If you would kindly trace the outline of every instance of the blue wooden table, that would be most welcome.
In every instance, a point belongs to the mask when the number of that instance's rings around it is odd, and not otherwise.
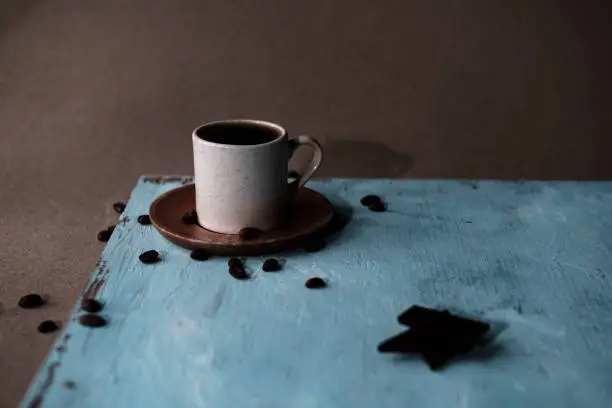
[[[141,177],[91,279],[86,293],[103,301],[108,327],[89,329],[76,323],[77,307],[23,400],[23,407],[93,408],[150,407],[271,408],[342,407],[612,407],[612,183],[552,182],[333,180],[308,184],[323,193],[352,218],[342,233],[330,239],[327,249],[317,253],[295,252],[281,255],[285,267],[278,273],[261,273],[262,258],[247,258],[247,269],[254,275],[250,281],[236,281],[227,272],[227,259],[216,258],[203,262],[191,261],[188,251],[169,244],[151,227],[135,222],[157,195],[190,181],[181,177]],[[395,316],[412,304],[446,308],[491,321],[498,331],[493,352],[475,352],[456,361],[440,372],[432,372],[422,361],[377,353],[377,343],[401,331]],[[383,196],[389,210],[384,213],[371,212],[359,204],[360,197],[373,193]],[[148,249],[159,250],[162,262],[143,266],[137,256]],[[329,288],[315,291],[304,288],[306,278],[321,276],[329,282]]]

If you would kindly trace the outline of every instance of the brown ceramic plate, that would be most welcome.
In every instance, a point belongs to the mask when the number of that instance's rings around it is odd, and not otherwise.
[[[213,232],[196,225],[189,225],[182,222],[182,216],[195,208],[195,186],[191,184],[169,191],[158,197],[151,205],[149,211],[152,224],[165,238],[179,246],[189,249],[195,249],[200,248],[208,250],[211,254],[224,255],[255,255],[285,251],[297,248],[309,238],[324,230],[334,215],[334,208],[327,198],[319,193],[307,188],[300,189],[297,195],[290,214],[285,224],[274,230],[262,233],[255,239],[246,241],[241,239],[236,235],[222,234]]]

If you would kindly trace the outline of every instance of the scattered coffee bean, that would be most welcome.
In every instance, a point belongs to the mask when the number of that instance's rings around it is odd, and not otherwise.
[[[306,281],[305,286],[310,289],[317,289],[326,287],[326,283],[322,278],[316,277],[312,278],[311,278]]]
[[[243,240],[252,240],[258,237],[260,233],[259,229],[253,228],[244,228],[239,231],[239,237]]]
[[[360,201],[360,203],[364,206],[370,206],[370,205],[375,203],[382,202],[382,200],[379,196],[373,195],[367,195],[363,197],[362,197]]]
[[[115,228],[114,226],[110,226],[106,229],[101,231],[97,234],[97,239],[101,242],[107,242],[110,238]]]
[[[386,211],[386,209],[385,204],[381,201],[377,202],[375,202],[368,205],[368,209],[371,211],[378,212],[382,212]]]
[[[236,279],[241,280],[245,280],[249,278],[249,276],[245,270],[241,267],[230,267],[229,270],[230,275]]]
[[[265,260],[262,266],[262,270],[266,272],[276,272],[281,270],[281,266],[278,260],[273,258]]]
[[[149,215],[144,214],[139,216],[138,215],[137,221],[142,225],[150,225],[151,223],[151,221]]]
[[[55,322],[50,320],[47,320],[40,323],[37,328],[38,332],[43,333],[47,333],[52,332],[58,329],[59,327]]]
[[[84,314],[79,317],[79,323],[84,326],[91,327],[101,327],[106,326],[107,323],[105,319],[98,315],[94,314]]]
[[[139,257],[139,258],[142,263],[149,264],[154,263],[159,261],[159,254],[157,251],[153,250],[148,250],[150,251],[143,252]]]
[[[302,247],[304,251],[309,252],[309,253],[316,252],[322,249],[326,246],[326,242],[324,240],[320,239],[313,239],[309,241],[305,243],[304,243]]]
[[[190,254],[191,259],[198,261],[203,261],[208,260],[210,256],[208,252],[204,249],[199,249],[193,250]]]
[[[41,296],[37,294],[29,294],[24,296],[23,296],[19,299],[18,304],[21,308],[27,308],[25,309],[33,308],[37,308],[43,305],[44,302]]]
[[[87,298],[82,300],[81,305],[81,309],[86,312],[91,313],[95,313],[99,312],[103,308],[102,304],[98,301],[94,299]]]
[[[120,214],[123,213],[126,207],[126,204],[122,202],[115,202],[113,205],[113,209],[118,213]]]
[[[196,210],[193,210],[183,215],[182,219],[183,223],[188,224],[198,224],[198,218]]]
[[[72,389],[76,388],[76,384],[75,382],[70,380],[67,380],[62,383],[62,387],[66,389]]]
[[[241,259],[237,258],[230,258],[228,262],[228,266],[231,268],[237,268],[235,267],[243,268],[243,263]]]

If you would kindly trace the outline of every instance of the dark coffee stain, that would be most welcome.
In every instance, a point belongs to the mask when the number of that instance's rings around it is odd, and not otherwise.
[[[109,271],[106,265],[106,260],[100,260],[98,266],[96,274],[91,282],[87,287],[82,296],[87,299],[94,299],[97,295],[106,282],[106,277],[107,279]]]
[[[404,178],[414,165],[414,160],[409,154],[399,152],[382,143],[366,141],[331,140],[325,143],[325,159],[316,175],[323,177],[347,177],[370,178]]]
[[[192,183],[194,178],[191,176],[148,176],[143,178],[143,182],[147,183],[158,184],[176,183],[180,183],[184,185]]]

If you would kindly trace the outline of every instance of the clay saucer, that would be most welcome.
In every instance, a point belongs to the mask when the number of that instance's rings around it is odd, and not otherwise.
[[[220,255],[256,255],[280,252],[298,248],[306,241],[324,230],[334,216],[334,208],[327,198],[319,193],[307,188],[301,188],[298,192],[288,217],[283,225],[273,230],[260,233],[258,237],[250,240],[243,240],[237,235],[232,235],[213,232],[193,224],[185,224],[182,220],[183,215],[195,208],[195,186],[191,184],[176,188],[161,195],[150,206],[149,213],[152,224],[167,239],[177,245],[189,249],[207,249],[211,254]]]

